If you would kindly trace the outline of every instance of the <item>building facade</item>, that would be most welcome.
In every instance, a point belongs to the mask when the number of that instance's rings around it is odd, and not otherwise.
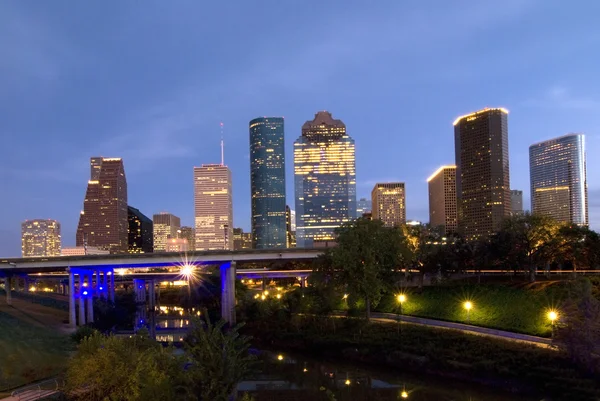
[[[504,219],[510,215],[511,211],[510,182],[509,171],[507,110],[502,108],[488,108],[457,118],[454,122],[455,150],[456,162],[456,183],[459,231],[469,240],[475,240],[485,238],[499,230]]]
[[[73,247],[62,247],[60,256],[73,256],[96,255],[105,255],[110,254],[110,251],[108,250],[90,246],[85,247],[83,246],[77,246]]]
[[[512,214],[515,215],[521,215],[524,213],[523,204],[523,191],[519,190],[511,190],[511,206]]]
[[[331,113],[324,111],[317,112],[314,119],[305,123],[302,128],[302,135],[294,144],[294,164],[296,211],[296,229],[297,247],[313,247],[318,242],[330,242],[335,239],[335,229],[343,224],[353,220],[356,214],[356,191],[355,146],[354,140],[346,134],[346,127],[342,121],[333,119]]]
[[[153,246],[154,252],[167,252],[167,240],[173,238],[178,238],[178,231],[180,230],[181,222],[179,217],[167,212],[161,212],[153,215]]]
[[[233,250],[233,213],[231,173],[228,167],[222,164],[205,164],[200,167],[194,167],[194,204],[195,226],[195,250]]]
[[[292,222],[295,218],[294,211],[290,209],[288,205],[286,205],[286,248],[296,248],[296,237],[295,224]]]
[[[284,121],[282,117],[262,117],[251,120],[249,124],[250,152],[251,206],[252,219],[251,223],[253,242],[253,248],[258,249],[286,248],[286,221],[285,217],[286,197],[285,172]]]
[[[360,198],[357,202],[357,207],[356,218],[358,218],[362,217],[367,213],[371,213],[372,211],[372,203],[371,199],[364,198]]]
[[[22,254],[23,257],[52,257],[61,255],[61,227],[59,221],[48,219],[37,219],[33,220],[27,220],[21,224]]]
[[[188,241],[186,238],[168,238],[166,244],[166,252],[186,252],[190,251]]]
[[[193,227],[183,226],[182,226],[179,231],[178,233],[178,237],[186,239],[188,244],[188,250],[193,252],[196,248],[195,247],[195,231]]]
[[[406,223],[405,183],[396,182],[394,183],[376,183],[372,191],[372,219],[376,219],[382,221],[386,227],[393,227],[402,225]]]
[[[570,134],[531,145],[529,149],[530,163],[531,203],[532,213],[548,215],[560,222],[565,222],[583,225],[589,225],[585,143],[585,138],[583,134]]]
[[[245,233],[242,228],[234,228],[233,230],[234,246],[234,250],[252,249],[252,233]]]
[[[128,253],[149,253],[153,252],[153,223],[151,219],[146,216],[134,207],[128,206]]]
[[[456,166],[442,166],[437,170],[428,178],[429,200],[429,208],[430,226],[442,228],[444,232],[448,234],[456,232],[458,219],[456,185]]]
[[[93,157],[90,161],[90,176],[76,234],[76,246],[90,246],[108,250],[112,253],[126,253],[128,249],[128,227],[127,183],[122,158],[113,158]]]

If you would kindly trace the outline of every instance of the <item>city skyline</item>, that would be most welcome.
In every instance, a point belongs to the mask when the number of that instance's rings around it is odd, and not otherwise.
[[[531,144],[571,132],[586,133],[589,156],[600,150],[595,130],[599,125],[595,56],[584,52],[598,39],[589,33],[594,13],[574,16],[575,10],[532,1],[508,1],[499,13],[497,6],[466,2],[431,7],[403,5],[345,6],[340,22],[319,24],[309,33],[302,22],[308,16],[327,23],[326,15],[341,12],[334,4],[320,5],[325,13],[314,17],[307,8],[281,5],[263,10],[283,34],[270,36],[261,28],[247,32],[241,23],[258,12],[247,4],[233,10],[218,6],[185,8],[174,4],[168,13],[155,5],[146,6],[143,18],[130,17],[116,22],[108,10],[90,4],[96,18],[87,26],[65,23],[69,20],[87,20],[84,9],[59,1],[34,7],[21,2],[2,2],[0,12],[6,38],[12,38],[4,48],[2,83],[15,95],[3,101],[5,142],[0,173],[11,196],[4,198],[0,221],[0,255],[19,255],[19,222],[34,217],[60,220],[64,245],[73,246],[79,210],[89,172],[83,167],[93,155],[122,156],[127,166],[130,202],[148,215],[161,210],[172,210],[188,225],[193,223],[193,210],[190,206],[190,166],[218,159],[219,121],[225,122],[225,141],[233,180],[235,225],[250,231],[247,123],[256,115],[280,115],[286,117],[286,160],[292,160],[292,144],[303,121],[317,109],[328,109],[345,122],[357,146],[357,197],[368,197],[375,182],[398,181],[407,182],[407,218],[428,221],[426,177],[440,165],[453,161],[451,122],[456,116],[488,106],[500,105],[511,110],[509,139],[512,188],[522,189],[525,208],[530,204],[528,148]],[[594,175],[600,165],[593,157],[588,160],[589,214],[591,227],[597,229],[600,222],[600,178]],[[206,12],[221,17],[230,27],[218,47],[201,32],[216,30],[213,20],[199,28],[193,21]],[[251,56],[256,46],[280,48],[278,64]],[[150,46],[138,46],[161,25],[174,18],[170,33]],[[293,207],[293,166],[287,162],[287,204]],[[102,40],[95,33],[109,22],[115,35]],[[508,32],[507,41],[489,48],[485,44]],[[207,65],[202,54],[210,54],[223,62]],[[441,29],[457,19],[467,22],[450,30]],[[328,60],[321,66],[309,61],[316,57]],[[356,51],[369,55],[357,59]],[[123,4],[125,15],[132,10]],[[577,64],[565,61],[576,57]]]

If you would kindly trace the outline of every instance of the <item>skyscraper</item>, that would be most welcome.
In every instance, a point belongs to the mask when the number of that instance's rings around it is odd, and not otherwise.
[[[503,219],[509,216],[511,212],[508,146],[507,110],[502,108],[485,108],[485,109],[457,118],[454,122],[457,194],[458,206],[459,231],[469,240],[473,240],[487,237],[500,229]]]
[[[286,238],[287,236],[286,244],[287,248],[296,248],[296,236],[295,225],[292,220],[295,219],[294,211],[290,209],[288,205],[286,205]]]
[[[233,250],[252,249],[252,233],[245,233],[242,228],[233,228],[234,246]]]
[[[178,238],[178,231],[181,225],[179,217],[167,212],[161,212],[161,213],[153,215],[153,244],[154,252],[163,252],[167,251],[167,239],[174,239]]]
[[[515,215],[520,215],[524,213],[523,204],[523,191],[519,190],[511,190],[511,206],[512,214]]]
[[[457,205],[456,182],[456,166],[442,166],[437,170],[428,178],[429,198],[429,207],[430,225],[434,227],[442,227],[446,233],[452,233],[456,232],[457,226]]]
[[[22,234],[22,257],[49,257],[61,255],[61,229],[59,221],[47,219],[37,219],[35,220],[27,220],[21,224]]]
[[[588,225],[588,210],[586,164],[585,143],[585,138],[583,134],[570,134],[531,145],[529,149],[530,161],[531,203],[532,213],[549,215],[559,222],[567,222],[582,225]]]
[[[195,249],[195,231],[193,227],[183,226],[181,226],[179,234],[179,238],[183,238],[187,240],[188,246],[188,250],[190,251],[194,251]]]
[[[128,226],[127,183],[122,158],[111,158],[93,157],[90,161],[91,173],[85,197],[83,210],[80,215],[76,236],[76,246],[90,246],[108,250],[112,253],[125,253],[128,249]]]
[[[405,183],[397,182],[394,183],[376,183],[372,191],[372,218],[377,219],[382,221],[386,227],[392,227],[399,226],[406,223]]]
[[[285,164],[284,131],[284,120],[280,117],[262,117],[251,120],[249,125],[250,141],[251,204],[252,214],[252,236],[255,249],[286,248],[286,209]]]
[[[364,214],[373,212],[372,211],[372,202],[370,199],[364,198],[360,198],[357,202],[357,210],[356,217],[358,218],[363,217]]]
[[[233,250],[233,218],[231,173],[228,167],[222,164],[204,164],[200,167],[194,167],[194,200],[195,222],[195,250]]]
[[[317,243],[335,240],[335,229],[355,217],[356,211],[355,143],[353,139],[347,135],[344,123],[340,120],[334,120],[329,112],[321,111],[315,114],[314,120],[306,122],[302,128],[302,135],[294,144],[294,161],[296,208],[297,247],[312,247]]]
[[[149,253],[153,252],[153,222],[136,208],[128,206],[128,253]]]

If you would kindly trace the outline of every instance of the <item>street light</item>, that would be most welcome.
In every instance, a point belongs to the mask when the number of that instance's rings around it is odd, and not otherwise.
[[[558,311],[554,310],[549,310],[547,313],[547,318],[550,320],[551,324],[551,337],[555,336],[554,335],[554,326],[555,322],[559,317]]]
[[[467,322],[470,323],[470,310],[472,309],[473,305],[471,301],[466,301],[465,303],[464,301],[463,307],[466,309],[467,313]]]
[[[405,294],[401,294],[397,295],[397,301],[399,304],[399,314],[397,315],[398,327],[398,334],[400,334],[401,328],[401,323],[402,307],[403,304],[406,300],[407,299]]]
[[[405,399],[408,398],[408,394],[404,389],[401,393],[401,398]]]

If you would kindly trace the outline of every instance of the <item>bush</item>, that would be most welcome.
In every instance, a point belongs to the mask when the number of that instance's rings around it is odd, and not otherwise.
[[[85,338],[90,337],[98,333],[98,330],[97,330],[92,327],[88,325],[84,325],[77,328],[77,329],[71,336],[72,341],[76,343],[76,344],[80,344]]]

